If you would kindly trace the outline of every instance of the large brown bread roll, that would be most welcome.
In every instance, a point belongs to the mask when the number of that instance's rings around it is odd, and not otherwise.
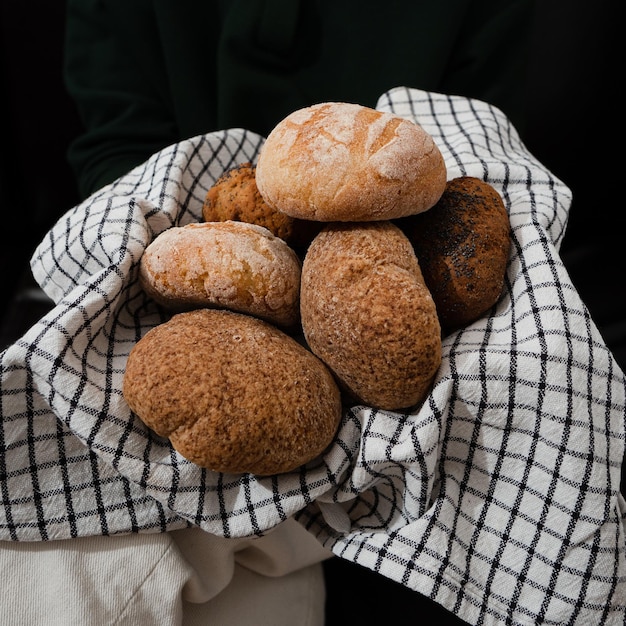
[[[313,241],[303,263],[301,289],[301,321],[304,335],[312,351],[330,367],[345,390],[359,401],[376,408],[396,410],[414,406],[425,398],[441,361],[441,335],[434,302],[423,280],[417,259],[409,241],[398,228],[389,222],[329,224]]]
[[[433,206],[444,190],[447,174],[443,157],[431,136],[418,125],[407,119],[360,105],[340,102],[327,102],[295,111],[279,122],[269,135],[260,152],[256,174],[256,182],[261,195],[271,207],[297,218],[321,221],[363,221],[384,220],[417,214]]]
[[[299,296],[301,264],[295,252],[282,240],[263,227],[243,222],[226,221],[188,224],[182,227],[173,227],[161,233],[145,250],[140,262],[140,280],[146,292],[161,304],[175,311],[179,311],[208,306],[224,308],[256,316],[284,327],[294,326],[299,321]]]
[[[423,275],[435,301],[440,322],[446,333],[464,326],[478,319],[497,302],[502,292],[510,246],[510,221],[502,197],[489,183],[475,177],[463,176],[449,180],[441,198],[435,206],[427,212],[396,222],[412,243],[420,263]]]
[[[143,422],[161,436],[168,438],[180,454],[197,465],[219,472],[267,475],[291,471],[318,456],[332,441],[341,417],[340,392],[327,367],[316,357],[293,339],[270,324],[247,315],[216,309],[201,309],[174,315],[171,320],[152,329],[136,344],[129,356],[123,383],[123,394],[129,406]]]

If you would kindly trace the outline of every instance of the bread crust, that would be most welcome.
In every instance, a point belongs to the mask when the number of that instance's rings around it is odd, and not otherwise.
[[[304,251],[321,227],[319,223],[295,218],[275,209],[267,204],[258,190],[256,183],[256,166],[250,162],[244,162],[227,171],[208,189],[203,206],[203,218],[205,222],[222,221],[239,221],[256,224],[265,227],[278,237],[284,240],[297,252]]]
[[[261,150],[257,166],[256,179],[259,191],[269,205],[293,217],[326,222],[339,221],[378,221],[416,214],[431,208],[442,194],[447,176],[444,159],[432,137],[418,125],[407,119],[356,104],[341,102],[327,102],[300,109],[287,116],[272,130]]]
[[[389,222],[330,224],[314,239],[305,257],[302,273],[301,302],[301,319],[304,335],[311,350],[327,364],[345,389],[358,401],[377,408],[397,410],[414,406],[425,399],[441,360],[441,334],[434,302],[423,280],[417,260],[410,243],[398,228]]]
[[[468,176],[460,176],[449,181],[438,203],[428,212],[396,222],[410,240],[418,257],[424,278],[436,303],[438,315],[443,329],[447,333],[467,325],[483,316],[498,300],[502,292],[510,247],[510,221],[502,198],[493,186],[479,178]]]
[[[243,222],[227,221],[188,224],[182,227],[173,227],[160,234],[145,250],[140,262],[140,280],[146,292],[158,302],[171,310],[180,311],[201,307],[218,307],[246,313],[272,322],[283,327],[293,327],[299,320],[299,298],[301,263],[295,252],[282,240],[263,227]]]
[[[341,401],[339,389],[327,367],[303,346],[271,324],[247,315],[217,309],[200,309],[175,315],[170,320],[150,330],[134,347],[129,356],[123,382],[123,394],[129,406],[144,423],[162,437],[168,438],[180,454],[197,465],[219,472],[267,475],[291,471],[318,456],[332,441],[341,419]]]

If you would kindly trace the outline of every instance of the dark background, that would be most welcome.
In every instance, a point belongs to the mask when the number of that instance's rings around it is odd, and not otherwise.
[[[621,153],[622,121],[618,113],[617,81],[613,68],[622,66],[623,59],[619,36],[616,0],[590,2],[559,0],[537,1],[532,64],[527,79],[527,107],[529,126],[521,135],[532,153],[572,189],[574,196],[567,233],[561,251],[563,260],[591,315],[622,369],[626,370],[626,266],[620,229],[624,207],[618,184],[624,159],[612,155]],[[67,145],[80,128],[76,112],[62,85],[62,58],[64,2],[3,0],[0,10],[1,119],[5,122],[0,172],[0,204],[2,224],[0,231],[0,350],[16,339],[49,308],[48,302],[39,298],[27,264],[36,246],[58,218],[80,200],[65,157]],[[432,609],[438,623],[462,623],[416,594],[351,564],[334,558],[325,568],[329,583],[329,624],[359,621],[363,624],[420,620]],[[353,602],[346,602],[345,585],[350,582],[358,590]],[[385,596],[379,607],[371,600]],[[361,605],[364,615],[357,616]]]
[[[620,150],[621,124],[618,110],[617,80],[611,68],[621,66],[616,0],[597,0],[593,3],[562,0],[537,1],[532,64],[527,79],[527,108],[529,127],[521,134],[529,150],[573,191],[574,197],[567,231],[561,252],[572,279],[622,369],[626,369],[626,295],[623,278],[625,267],[618,222],[622,211],[617,184],[618,170],[625,160],[607,156]],[[3,223],[0,233],[0,292],[3,296],[0,309],[0,350],[14,340],[37,319],[48,304],[33,300],[28,262],[33,250],[58,217],[78,202],[78,195],[65,155],[68,142],[80,131],[80,122],[62,83],[62,53],[64,22],[64,1],[42,1],[2,0],[0,12],[0,68],[3,93],[0,112],[5,125],[0,176],[0,206]]]

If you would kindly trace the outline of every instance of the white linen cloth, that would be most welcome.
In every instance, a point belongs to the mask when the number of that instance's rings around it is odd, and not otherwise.
[[[626,381],[576,291],[557,253],[568,221],[571,191],[529,153],[502,112],[477,100],[399,87],[381,95],[377,107],[414,120],[433,136],[445,158],[449,178],[467,174],[486,180],[501,193],[510,216],[512,240],[505,287],[497,305],[480,320],[444,338],[442,363],[430,395],[418,411],[406,414],[348,406],[335,441],[326,454],[296,472],[279,476],[225,475],[202,470],[184,459],[131,414],[120,392],[126,357],[138,338],[167,317],[139,288],[136,268],[145,246],[167,227],[201,220],[202,203],[209,187],[228,167],[257,158],[264,138],[240,128],[194,137],[171,146],[67,212],[42,241],[31,260],[33,275],[57,306],[0,355],[1,382],[0,463],[0,540],[36,541],[133,532],[162,532],[194,525],[223,538],[261,535],[292,515],[334,553],[378,572],[434,599],[470,624],[623,624],[626,619],[625,503],[619,491],[626,413]]]
[[[209,625],[262,626],[325,626],[326,585],[321,561],[331,555],[297,522],[291,518],[262,537],[225,539],[192,527],[164,533],[140,533],[90,536],[52,541],[0,543],[0,603],[3,626],[205,626]]]

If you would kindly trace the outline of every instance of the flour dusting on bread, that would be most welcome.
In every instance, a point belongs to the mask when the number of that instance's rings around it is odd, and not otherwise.
[[[375,221],[402,217],[426,211],[435,204],[445,188],[447,172],[443,157],[431,136],[418,125],[408,119],[352,103],[332,102],[320,104],[295,112],[280,122],[269,135],[260,153],[256,176],[258,190],[269,205],[289,215],[304,219],[322,221]]]

